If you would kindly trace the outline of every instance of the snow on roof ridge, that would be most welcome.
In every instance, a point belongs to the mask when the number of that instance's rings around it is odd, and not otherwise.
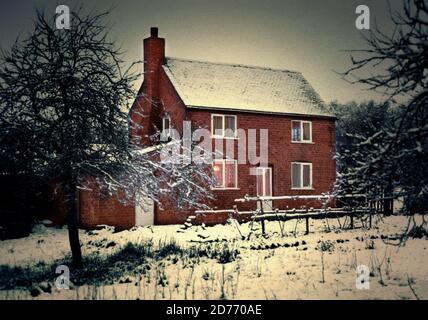
[[[275,68],[253,65],[249,65],[237,63],[218,62],[206,61],[198,60],[183,58],[169,57],[165,57],[166,61],[171,60],[186,62],[203,63],[201,64],[220,65],[225,66],[240,67],[254,69],[266,70],[273,71],[281,72],[294,73],[298,74],[303,76],[303,75],[300,71],[288,69]]]

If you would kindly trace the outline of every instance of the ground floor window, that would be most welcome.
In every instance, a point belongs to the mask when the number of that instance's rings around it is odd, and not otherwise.
[[[292,189],[312,189],[312,163],[298,162],[293,162],[291,165],[291,181]]]
[[[162,120],[162,129],[161,136],[163,140],[168,140],[171,136],[171,118],[168,116],[164,116]]]
[[[215,178],[215,188],[220,189],[237,188],[237,175],[238,171],[237,164],[237,160],[225,159],[215,160],[213,165],[213,169]]]

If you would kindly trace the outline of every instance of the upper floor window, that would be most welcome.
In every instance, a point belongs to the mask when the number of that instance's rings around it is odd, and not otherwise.
[[[237,160],[227,159],[221,159],[219,160],[215,160],[213,164],[213,168],[215,179],[215,188],[220,189],[237,188],[237,179],[238,175],[237,168],[238,170],[237,164]]]
[[[291,183],[292,189],[312,189],[312,163],[297,162],[293,162],[291,165]]]
[[[213,114],[212,117],[211,129],[212,137],[217,138],[236,138],[237,121],[237,117],[234,115],[227,115]]]
[[[301,121],[293,120],[292,123],[292,142],[309,143],[313,142],[312,141],[312,122],[310,121]]]
[[[162,136],[161,136],[163,140],[166,140],[170,138],[171,136],[171,121],[170,116],[164,116],[162,120]]]

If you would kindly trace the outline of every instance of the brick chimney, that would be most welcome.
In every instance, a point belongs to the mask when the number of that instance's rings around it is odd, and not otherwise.
[[[159,70],[165,61],[165,38],[158,38],[158,28],[153,26],[150,30],[150,37],[144,39],[144,82],[146,85],[146,94],[151,97],[154,101],[158,102],[159,98],[159,90],[158,86],[159,74]]]
[[[144,59],[144,81],[138,93],[138,96],[134,102],[130,112],[130,117],[131,121],[130,128],[130,134],[133,142],[139,144],[149,144],[147,137],[155,132],[154,125],[160,128],[161,122],[160,113],[161,111],[159,91],[159,79],[162,66],[165,62],[165,38],[158,38],[158,28],[153,26],[150,30],[150,37],[144,39],[143,43]]]

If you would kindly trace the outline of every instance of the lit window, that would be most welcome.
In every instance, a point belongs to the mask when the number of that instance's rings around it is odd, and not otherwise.
[[[312,187],[312,163],[307,163],[293,162],[291,166],[291,175],[292,189],[311,189]]]
[[[215,160],[213,166],[214,175],[215,179],[215,188],[222,189],[237,188],[237,160],[230,160],[223,159],[219,160]]]
[[[292,142],[297,142],[308,143],[312,142],[312,122],[308,121],[294,121],[293,119],[292,124]]]
[[[237,121],[237,117],[233,115],[212,115],[212,136],[216,138],[234,138],[236,137]]]

